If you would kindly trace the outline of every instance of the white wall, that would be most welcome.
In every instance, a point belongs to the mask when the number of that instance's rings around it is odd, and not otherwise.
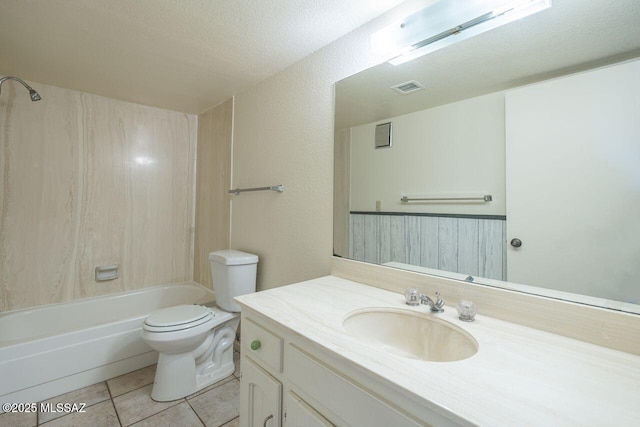
[[[429,2],[424,0],[408,2],[325,47],[269,79],[237,96],[234,116],[233,187],[247,187],[283,184],[286,192],[279,194],[271,192],[248,193],[232,198],[231,247],[255,253],[261,257],[258,272],[258,289],[266,289],[328,274],[332,247],[333,161],[334,117],[334,82],[381,62],[370,51],[370,34]]]
[[[505,131],[504,92],[499,92],[438,107],[420,111],[352,128],[351,147],[351,211],[376,211],[376,200],[381,202],[381,212],[418,212],[485,215],[505,215]],[[402,196],[415,197],[446,197],[477,195],[490,194],[493,198],[492,202],[419,202],[403,203],[399,201]],[[374,149],[375,124],[393,122],[393,143],[391,148]]]

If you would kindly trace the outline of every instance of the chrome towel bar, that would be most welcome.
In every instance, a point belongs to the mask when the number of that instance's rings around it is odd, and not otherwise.
[[[281,193],[285,190],[284,189],[283,185],[278,185],[274,186],[259,187],[253,188],[247,188],[243,189],[239,188],[228,190],[228,193],[238,195],[242,192],[261,191],[276,191],[280,193]]]
[[[482,195],[484,196],[470,197],[444,197],[422,198],[410,198],[404,195],[401,199],[400,198],[401,202],[424,201],[473,201],[492,202],[492,195]]]

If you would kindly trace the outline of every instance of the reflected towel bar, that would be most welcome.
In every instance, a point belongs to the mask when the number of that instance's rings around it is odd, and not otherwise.
[[[242,192],[261,191],[276,191],[280,193],[281,193],[285,190],[284,189],[283,185],[278,185],[274,186],[261,187],[241,189],[239,188],[228,190],[228,193],[238,195]]]
[[[482,195],[484,196],[470,197],[445,197],[423,198],[410,198],[404,195],[401,199],[400,198],[401,202],[424,201],[473,201],[492,202],[492,195]]]

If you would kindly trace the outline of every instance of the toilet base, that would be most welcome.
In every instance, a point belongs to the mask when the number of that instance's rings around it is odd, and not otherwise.
[[[166,354],[160,353],[156,370],[156,373],[151,395],[151,398],[156,401],[169,401],[179,399],[192,393],[195,389],[195,362],[191,352],[180,354]]]
[[[233,344],[239,319],[237,317],[213,331],[196,350],[190,352],[178,354],[170,354],[160,353],[159,357],[151,396],[153,400],[162,402],[175,400],[183,398],[231,375],[235,370],[235,364],[233,358]]]

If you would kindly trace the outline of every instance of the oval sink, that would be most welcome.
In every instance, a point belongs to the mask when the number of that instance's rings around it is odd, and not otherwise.
[[[473,337],[455,325],[437,318],[432,314],[424,314],[407,310],[380,308],[359,310],[349,314],[343,322],[344,328],[355,338],[365,343],[378,348],[382,351],[409,358],[435,362],[447,362],[463,360],[475,354],[478,350],[478,343]]]

